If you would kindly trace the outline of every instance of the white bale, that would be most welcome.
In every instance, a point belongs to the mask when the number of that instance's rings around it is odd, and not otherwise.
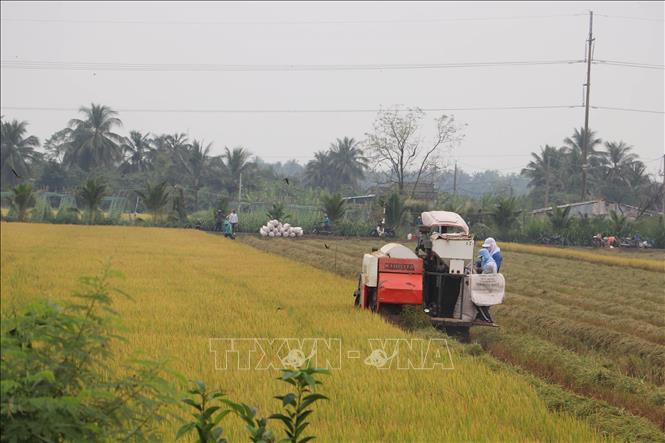
[[[260,231],[260,235],[263,237],[265,237],[267,235],[266,231],[262,231],[264,230]]]
[[[300,229],[297,233],[298,238],[299,237],[302,237],[303,235],[303,231],[301,230]]]
[[[275,235],[275,233],[271,231],[271,232],[268,233],[269,238],[270,237],[274,237]]]
[[[281,232],[278,231],[274,233],[275,237],[280,237],[282,236]]]
[[[288,229],[292,226],[288,223],[284,223],[286,224],[283,224],[283,227],[286,229]]]
[[[296,237],[296,233],[294,232],[292,232],[288,235],[292,238]]]

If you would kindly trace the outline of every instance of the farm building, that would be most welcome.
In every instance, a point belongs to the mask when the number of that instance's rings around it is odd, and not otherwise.
[[[437,191],[433,182],[421,182],[416,183],[414,182],[404,182],[404,190],[409,196],[413,190],[413,198],[417,200],[425,200],[427,201],[436,200],[437,196]],[[376,194],[383,197],[390,195],[396,188],[395,184],[377,186],[373,191]]]
[[[570,216],[590,216],[588,217],[600,216],[605,217],[609,215],[611,210],[624,215],[630,219],[635,219],[642,213],[645,215],[656,215],[651,211],[644,211],[640,208],[624,204],[606,201],[602,199],[589,201],[572,203],[563,205],[557,205],[560,209],[570,207]],[[536,216],[544,216],[553,209],[550,207],[533,210],[531,213]]]

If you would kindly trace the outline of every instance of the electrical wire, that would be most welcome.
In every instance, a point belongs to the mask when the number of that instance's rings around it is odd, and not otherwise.
[[[601,14],[597,13],[599,14],[595,14],[595,16],[606,18],[624,19],[631,20],[651,21],[656,22],[665,22],[665,20],[656,18],[640,17],[623,16],[615,15]]]
[[[665,111],[653,110],[640,109],[630,108],[619,107],[601,106],[593,106],[593,105],[589,108],[600,110],[624,111],[629,112],[650,113],[657,114],[665,114]]]
[[[617,66],[637,68],[654,69],[658,69],[662,70],[665,69],[665,65],[659,64],[653,64],[633,62],[628,62],[612,60],[592,60],[592,64],[596,64],[610,66]]]
[[[173,72],[254,72],[297,71],[354,71],[387,70],[434,69],[459,68],[475,68],[498,67],[555,65],[566,65],[583,63],[583,60],[546,60],[467,62],[447,63],[373,64],[330,64],[312,65],[300,64],[260,65],[189,64],[126,63],[114,62],[75,62],[53,61],[1,60],[0,65],[2,69],[36,70],[73,70],[96,71],[142,71],[153,72],[158,71]]]
[[[383,109],[379,108],[365,109],[178,109],[154,108],[150,109],[144,108],[120,108],[116,111],[129,113],[133,112],[142,113],[188,113],[221,114],[296,114],[319,113],[376,113],[382,111],[390,110],[390,108]],[[580,105],[548,105],[544,106],[494,106],[472,107],[428,108],[418,108],[425,112],[469,111],[519,110],[562,109],[570,109],[583,107]],[[78,112],[79,109],[63,107],[41,107],[19,106],[7,106],[1,105],[1,109],[12,110],[47,111]]]
[[[486,17],[446,17],[422,19],[415,18],[383,19],[334,20],[295,20],[273,21],[168,21],[146,20],[119,20],[97,19],[80,20],[72,19],[47,19],[25,18],[2,18],[2,22],[33,23],[55,23],[78,24],[108,24],[131,25],[183,25],[192,26],[215,25],[227,25],[231,26],[248,25],[323,25],[350,24],[385,24],[408,23],[432,23],[449,22],[519,20],[524,20],[558,18],[583,16],[587,13],[578,13],[576,14],[530,15],[520,16]]]

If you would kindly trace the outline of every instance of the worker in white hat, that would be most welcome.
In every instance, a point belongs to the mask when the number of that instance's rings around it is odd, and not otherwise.
[[[491,257],[496,263],[497,268],[497,272],[500,272],[500,268],[502,263],[503,258],[500,249],[497,244],[494,238],[488,237],[483,243],[482,247],[488,250]]]

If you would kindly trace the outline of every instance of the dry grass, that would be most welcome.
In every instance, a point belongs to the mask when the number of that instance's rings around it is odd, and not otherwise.
[[[4,313],[37,297],[64,298],[74,289],[77,276],[98,273],[102,262],[111,256],[114,267],[126,275],[126,280],[117,285],[135,297],[133,301],[120,299],[114,304],[125,324],[128,341],[115,350],[124,353],[140,349],[155,357],[171,357],[174,368],[190,378],[200,378],[211,386],[222,386],[232,398],[256,405],[262,414],[274,409],[277,403],[272,397],[283,390],[274,371],[216,371],[209,347],[209,337],[341,337],[345,350],[359,350],[363,356],[370,353],[368,338],[410,338],[414,337],[371,314],[353,309],[351,296],[356,282],[315,268],[258,251],[240,243],[194,231],[150,228],[1,224],[1,300]],[[530,384],[507,370],[496,369],[473,357],[454,352],[454,371],[382,371],[363,365],[361,361],[343,359],[343,367],[326,380],[325,391],[333,400],[321,406],[313,419],[312,430],[324,441],[592,441],[601,439],[588,425],[567,415],[549,412]],[[246,440],[241,424],[227,419],[225,425],[234,441]],[[300,242],[283,243],[283,247],[296,248]],[[165,431],[174,436],[175,423]],[[310,258],[312,250],[302,255]]]

